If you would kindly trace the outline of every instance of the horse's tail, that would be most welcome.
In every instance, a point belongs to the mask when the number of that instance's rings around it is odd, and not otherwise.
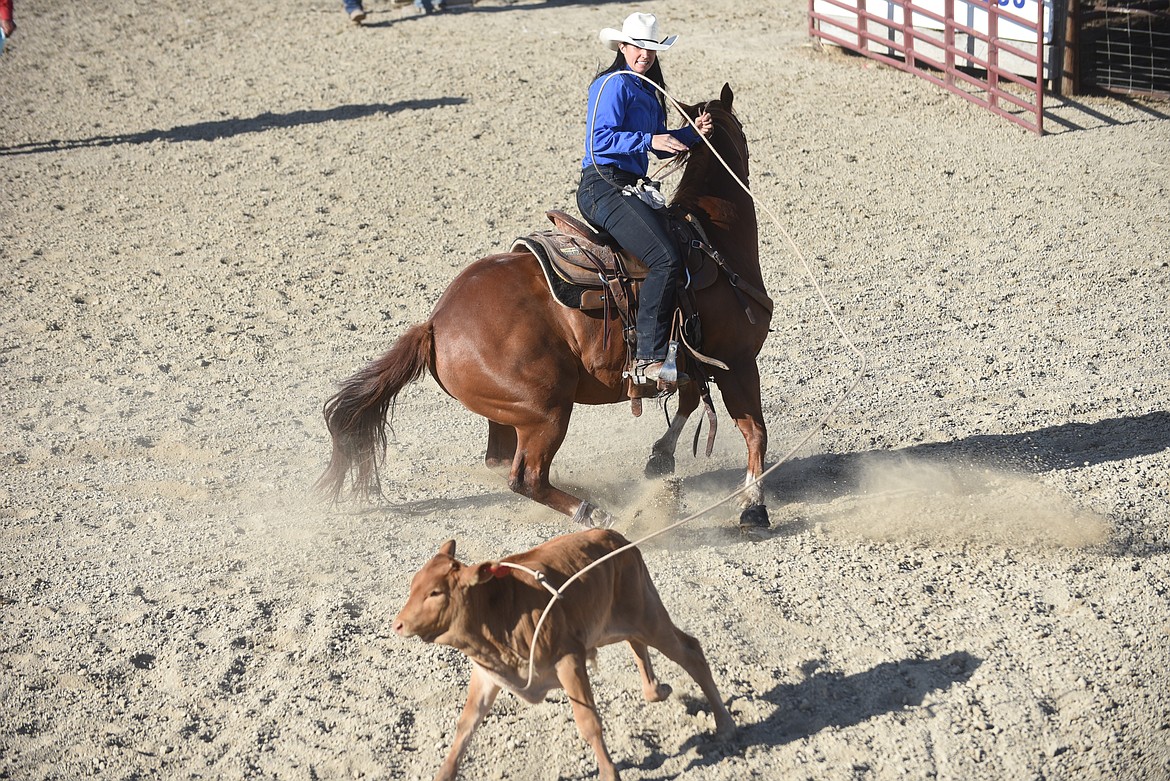
[[[330,462],[314,488],[330,496],[335,503],[339,499],[348,475],[352,474],[352,493],[367,498],[380,495],[379,467],[385,454],[387,415],[391,412],[397,396],[404,387],[418,379],[433,363],[433,330],[430,322],[411,326],[387,352],[344,381],[339,392],[327,401],[324,407],[324,415],[333,446]]]

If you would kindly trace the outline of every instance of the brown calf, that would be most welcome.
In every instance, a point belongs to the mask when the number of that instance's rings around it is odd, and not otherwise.
[[[718,737],[725,738],[734,733],[734,723],[719,694],[698,641],[674,626],[660,599],[638,549],[631,548],[590,570],[570,585],[539,629],[530,686],[528,664],[536,626],[552,595],[528,573],[491,561],[469,567],[454,559],[454,539],[413,576],[408,600],[394,620],[394,632],[457,648],[473,661],[466,705],[458,719],[454,741],[435,779],[453,779],[473,733],[489,710],[502,687],[531,703],[540,702],[551,689],[563,686],[570,700],[579,733],[594,748],[602,781],[619,778],[608,753],[585,665],[600,646],[627,640],[634,652],[646,701],[660,701],[671,695],[671,687],[658,681],[651,666],[648,645],[680,665],[699,684],[713,711]],[[550,586],[559,589],[569,578],[597,559],[629,543],[615,531],[595,529],[557,537],[531,550],[503,559],[543,574]]]

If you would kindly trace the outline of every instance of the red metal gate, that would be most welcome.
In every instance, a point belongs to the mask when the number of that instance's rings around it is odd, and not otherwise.
[[[1045,70],[1046,11],[1044,2],[1031,0],[818,0],[809,0],[809,35],[915,74],[1038,134],[1043,134],[1043,101]]]

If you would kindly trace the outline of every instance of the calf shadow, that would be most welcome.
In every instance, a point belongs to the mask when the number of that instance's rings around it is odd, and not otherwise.
[[[807,676],[802,682],[779,684],[763,694],[745,696],[749,699],[763,700],[776,707],[771,715],[753,724],[740,724],[735,738],[727,743],[717,743],[704,734],[690,738],[680,748],[680,754],[695,749],[699,756],[687,766],[686,771],[716,764],[726,757],[740,754],[749,746],[781,746],[810,737],[829,727],[851,727],[882,715],[921,705],[929,694],[943,691],[970,679],[983,660],[961,651],[944,655],[936,659],[909,659],[881,663],[866,671],[850,675],[829,671],[819,672],[820,661],[806,662],[801,668]],[[663,763],[665,756],[655,751],[639,768],[653,770]],[[734,713],[736,701],[746,697],[736,697],[729,704]],[[660,776],[665,781],[674,775]]]

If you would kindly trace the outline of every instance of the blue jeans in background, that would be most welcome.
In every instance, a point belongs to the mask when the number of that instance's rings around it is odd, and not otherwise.
[[[666,356],[674,307],[675,284],[685,260],[667,227],[665,213],[654,209],[637,197],[623,194],[621,187],[638,183],[638,176],[612,166],[600,166],[601,173],[591,165],[583,169],[577,193],[578,208],[589,223],[611,235],[623,248],[637,256],[650,270],[640,289],[636,327],[637,335],[636,360],[663,360]]]

